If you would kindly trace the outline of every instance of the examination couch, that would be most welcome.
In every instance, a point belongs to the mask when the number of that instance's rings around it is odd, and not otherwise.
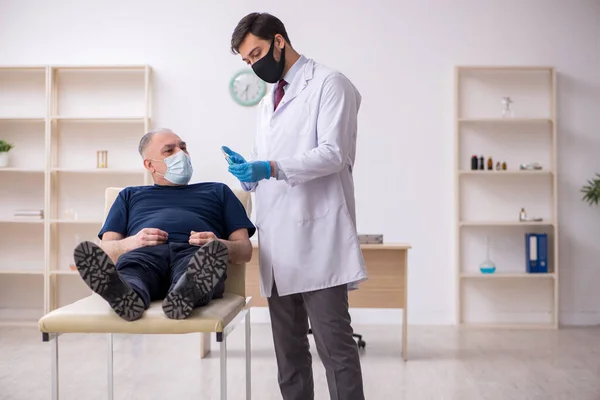
[[[51,344],[51,387],[53,400],[59,400],[59,335],[68,333],[107,334],[108,359],[107,368],[108,399],[113,400],[113,334],[181,334],[200,333],[202,337],[201,344],[202,348],[200,356],[204,357],[210,344],[210,337],[213,333],[220,346],[220,399],[227,399],[227,335],[244,320],[245,334],[245,370],[246,400],[251,399],[250,310],[251,297],[246,297],[246,264],[230,264],[227,271],[227,279],[223,298],[213,300],[209,305],[195,309],[188,319],[180,320],[169,319],[164,315],[160,301],[155,301],[139,320],[129,322],[121,319],[101,297],[94,293],[73,303],[54,310],[43,316],[38,323],[44,341]],[[121,189],[112,187],[105,190],[105,218],[111,206]],[[240,190],[233,191],[243,204],[248,215],[251,215],[251,198],[249,194]],[[85,361],[85,354],[81,354],[81,361]],[[69,379],[78,379],[72,374]]]

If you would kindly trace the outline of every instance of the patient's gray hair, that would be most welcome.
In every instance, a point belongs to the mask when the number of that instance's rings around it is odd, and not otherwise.
[[[153,136],[158,133],[173,133],[172,130],[165,128],[161,128],[148,132],[142,136],[139,143],[138,150],[141,156],[144,157],[144,153],[146,148],[151,141]]]

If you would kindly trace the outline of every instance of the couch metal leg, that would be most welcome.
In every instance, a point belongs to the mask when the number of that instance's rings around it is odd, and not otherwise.
[[[59,370],[58,347],[58,335],[52,335],[51,344],[51,364],[52,386],[52,400],[59,400]]]
[[[222,340],[220,343],[220,382],[221,400],[227,400],[227,344],[226,346],[227,340],[227,336],[223,334]]]
[[[251,400],[251,331],[250,310],[248,310],[245,317],[245,349],[246,371],[246,400]]]
[[[114,392],[113,377],[114,377],[113,370],[113,334],[111,333],[107,335],[108,352],[107,357],[108,363],[107,367],[108,382],[107,380],[108,386],[108,400],[113,400],[114,396]]]

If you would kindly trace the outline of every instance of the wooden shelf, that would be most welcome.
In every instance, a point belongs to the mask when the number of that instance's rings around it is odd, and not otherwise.
[[[459,171],[459,175],[492,176],[503,176],[501,175],[510,176],[521,176],[534,175],[551,176],[555,173],[551,170],[504,170],[500,171],[496,170],[463,170]]]
[[[547,221],[543,221],[539,222],[535,221],[526,221],[522,222],[516,221],[463,221],[459,223],[459,227],[466,227],[470,226],[477,227],[500,227],[533,226],[554,226],[553,222]]]
[[[49,220],[51,224],[65,224],[84,225],[100,225],[104,222],[101,220],[78,220],[58,219]]]
[[[460,277],[464,279],[554,279],[556,274],[552,273],[499,273],[485,274],[478,272],[473,273],[461,273]]]
[[[485,65],[479,66],[471,66],[466,65],[462,66],[457,66],[456,69],[460,71],[473,71],[477,72],[486,71],[509,72],[521,71],[526,72],[536,71],[543,72],[550,72],[555,68],[550,66],[521,66],[517,65],[511,66],[492,66],[494,65],[486,66]]]
[[[46,71],[47,67],[48,66],[42,65],[3,65],[5,66],[0,66],[0,72],[10,71],[11,72],[26,72],[24,71],[30,72],[32,71],[44,73]]]
[[[35,324],[40,316],[63,304],[75,301],[86,293],[87,287],[77,272],[69,269],[73,261],[73,250],[79,241],[93,240],[103,221],[105,188],[150,184],[152,179],[144,168],[137,152],[139,138],[151,128],[152,100],[152,69],[146,65],[44,65],[40,66],[0,66],[0,91],[2,139],[14,144],[7,168],[0,168],[0,176],[5,182],[6,189],[0,193],[3,213],[0,217],[0,231],[4,235],[3,260],[4,271],[0,269],[0,304],[0,325],[15,324]],[[13,209],[44,209],[46,219],[14,219]],[[98,149],[109,152],[108,168],[95,168]],[[79,220],[64,219],[68,210],[78,210]]]
[[[0,166],[0,172],[5,172],[26,173],[43,173],[46,172],[42,169],[19,168],[13,167],[9,167],[1,168]]]
[[[134,174],[142,174],[146,171],[143,169],[119,169],[107,168],[85,169],[59,168],[52,168],[51,172],[71,173],[82,174],[125,174],[129,175]]]
[[[42,270],[4,270],[0,269],[0,275],[44,275],[44,271]]]
[[[554,329],[558,327],[559,309],[559,269],[558,238],[557,145],[556,72],[553,66],[456,66],[455,71],[454,147],[455,163],[455,245],[454,274],[457,287],[456,308],[457,322],[461,327],[501,329]],[[526,233],[547,233],[548,267],[551,273],[499,272],[485,275],[478,270],[467,272],[461,267],[478,265],[486,253],[486,242],[493,260],[497,260],[503,265],[524,266],[527,246]],[[470,170],[472,155],[484,158],[485,167],[491,158],[495,167],[499,160],[513,166],[513,170]],[[503,99],[508,95],[513,101],[514,117],[501,117]],[[546,169],[538,170],[519,170],[519,163],[538,161]],[[543,217],[543,221],[519,221],[518,214],[524,208],[530,217]]]
[[[96,71],[100,72],[115,71],[133,71],[144,72],[150,67],[146,65],[81,65],[54,65],[51,69],[58,70],[85,71]]]
[[[57,270],[53,271],[50,271],[50,275],[61,276],[79,276],[79,272],[78,271],[64,270]]]
[[[45,122],[45,117],[28,116],[0,116],[0,121],[25,122]]]
[[[92,122],[115,123],[131,122],[136,123],[143,123],[146,121],[146,117],[134,116],[83,116],[79,117],[71,116],[53,116],[50,120],[57,121],[62,121],[85,122]]]
[[[477,123],[510,124],[534,124],[545,123],[549,124],[553,123],[553,119],[543,118],[462,118],[458,119],[458,123]]]
[[[33,220],[27,219],[0,219],[0,224],[42,224],[44,223],[44,219],[37,219]]]

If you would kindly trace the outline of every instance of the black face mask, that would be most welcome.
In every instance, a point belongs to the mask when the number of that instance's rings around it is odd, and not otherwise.
[[[254,63],[252,67],[257,76],[266,82],[271,83],[276,83],[282,76],[285,64],[285,46],[281,51],[281,57],[279,62],[276,61],[273,55],[274,51],[274,41],[273,39],[269,52],[259,60]]]

